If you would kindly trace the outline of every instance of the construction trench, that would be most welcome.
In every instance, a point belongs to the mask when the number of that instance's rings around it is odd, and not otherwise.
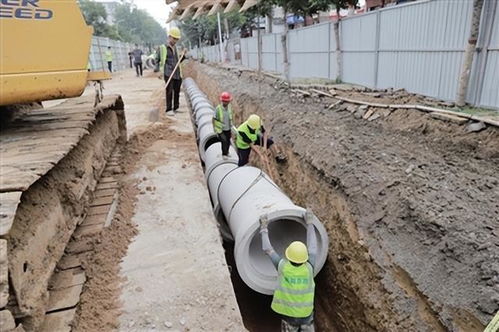
[[[286,166],[271,162],[270,168],[253,155],[252,163],[271,174],[273,180],[298,205],[311,207],[326,228],[330,241],[328,259],[317,278],[315,320],[318,331],[481,331],[499,307],[498,268],[499,182],[497,176],[499,156],[499,131],[493,125],[478,133],[466,131],[466,122],[458,118],[431,117],[419,111],[360,107],[351,103],[339,103],[327,98],[311,98],[304,94],[294,94],[279,81],[272,77],[261,78],[254,72],[232,68],[219,68],[192,62],[188,72],[213,105],[218,104],[218,97],[222,91],[231,91],[237,124],[253,113],[260,114],[288,159]],[[427,104],[439,106],[441,102],[404,92],[370,92],[350,88],[344,92],[338,89],[340,96],[376,103],[395,104]],[[250,318],[270,317],[261,310],[245,308],[252,297],[245,286],[236,286],[242,281],[233,277],[245,326],[258,326]],[[267,307],[270,302],[256,296],[259,307],[262,300]]]
[[[424,104],[438,106],[440,102],[399,91],[370,91],[336,84],[336,95],[331,97],[287,87],[281,80],[236,68],[221,68],[190,61],[184,72],[195,81],[185,80],[182,107],[191,106],[193,113],[177,115],[175,120],[161,115],[158,122],[149,126],[151,104],[155,112],[164,112],[164,93],[156,77],[145,78],[142,85],[129,86],[134,82],[119,77],[109,89],[113,93],[123,91],[123,102],[117,96],[105,100],[110,112],[94,112],[100,120],[87,129],[92,132],[47,175],[32,185],[24,195],[11,233],[0,244],[8,246],[10,289],[0,282],[1,299],[6,301],[5,291],[11,291],[6,308],[27,331],[185,330],[238,331],[244,327],[251,331],[277,331],[280,326],[279,317],[269,308],[275,269],[260,248],[257,216],[271,209],[271,241],[280,253],[291,238],[304,239],[301,216],[304,207],[310,207],[317,217],[315,224],[320,244],[320,272],[316,277],[315,323],[318,331],[481,331],[499,307],[499,233],[499,131],[491,125],[478,132],[466,131],[468,121],[432,117],[417,110],[370,107],[339,101],[343,98],[381,104]],[[253,153],[250,166],[238,168],[234,149],[227,160],[219,158],[220,148],[210,120],[220,92],[227,90],[233,94],[236,125],[253,113],[259,114],[287,160],[286,164],[264,163]],[[68,108],[78,115],[89,97],[82,97],[48,110],[46,116]],[[194,257],[204,273],[200,277],[189,267],[175,266]],[[28,255],[45,245],[49,248],[40,261]],[[12,288],[23,294],[23,303],[16,303]],[[158,234],[157,243],[143,234],[149,232]],[[197,208],[190,205],[186,197],[195,197]],[[34,214],[39,222],[26,227]],[[129,138],[125,145],[124,115]],[[220,283],[206,288],[207,281]]]

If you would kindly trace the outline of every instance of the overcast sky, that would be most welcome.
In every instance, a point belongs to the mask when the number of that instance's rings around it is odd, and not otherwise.
[[[169,15],[171,9],[166,4],[164,0],[134,0],[133,2],[137,7],[145,10],[154,18],[164,27],[168,27],[166,20],[168,19]],[[360,7],[365,4],[365,0],[359,0]],[[95,0],[101,2],[106,2],[111,0]]]

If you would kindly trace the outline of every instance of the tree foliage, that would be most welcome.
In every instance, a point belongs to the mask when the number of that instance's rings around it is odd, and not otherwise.
[[[195,19],[189,18],[181,22],[179,26],[182,31],[184,37],[182,39],[185,41],[189,41],[194,45],[199,45],[199,39],[202,43],[207,42],[210,44],[214,44],[218,39],[218,23],[216,15],[208,16],[204,15]],[[246,23],[247,19],[244,15],[242,15],[237,12],[231,12],[233,13],[221,14],[221,21],[223,22],[224,18],[228,20],[229,29],[232,31],[241,27]],[[222,24],[222,32],[225,34],[223,23]]]
[[[100,3],[89,0],[79,0],[81,10],[85,18],[86,23],[93,26],[95,35],[128,42],[143,44],[158,44],[163,43],[166,39],[166,32],[160,24],[145,11],[137,8],[128,2],[123,2],[117,5],[115,12],[115,24],[111,25],[106,22],[107,16],[105,7]]]

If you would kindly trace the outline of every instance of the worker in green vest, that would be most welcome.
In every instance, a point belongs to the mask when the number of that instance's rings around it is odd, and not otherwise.
[[[307,226],[307,247],[302,241],[295,241],[290,244],[285,251],[285,258],[281,258],[275,251],[270,243],[268,226],[269,222],[267,215],[260,217],[260,231],[263,251],[268,255],[278,272],[278,283],[274,292],[271,306],[272,310],[281,316],[281,332],[314,332],[314,321],[313,316],[315,287],[314,278],[314,269],[316,261],[317,251],[317,242],[315,230],[313,223],[315,217],[310,210],[306,210],[302,216]]]
[[[267,148],[272,150],[274,143],[273,139],[266,137],[264,128],[260,117],[255,114],[251,114],[247,120],[237,128],[236,144],[239,159],[238,166],[244,166],[249,162],[249,158],[253,145],[266,146]],[[287,159],[282,155],[274,148],[276,162],[283,162]]]
[[[227,158],[231,140],[231,133],[233,122],[233,114],[231,105],[232,95],[228,92],[222,92],[219,99],[221,103],[216,107],[214,116],[212,121],[215,133],[217,133],[221,143],[222,155],[223,159]]]
[[[109,71],[112,72],[112,68],[113,54],[109,45],[105,54],[105,59],[107,62]]]
[[[159,61],[159,68],[166,83],[172,75],[172,78],[166,88],[166,111],[167,115],[174,115],[179,110],[179,97],[182,80],[182,70],[180,65],[175,69],[176,66],[180,58],[180,63],[186,59],[184,50],[180,56],[176,46],[181,37],[181,33],[179,29],[173,26],[168,33],[168,43],[160,46],[157,52],[158,56],[157,61]]]

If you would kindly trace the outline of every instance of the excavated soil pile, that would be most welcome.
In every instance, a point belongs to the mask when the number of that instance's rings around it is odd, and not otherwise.
[[[320,330],[367,331],[481,331],[499,307],[499,178],[499,129],[491,126],[481,132],[466,132],[466,125],[434,119],[416,110],[387,110],[371,122],[357,115],[358,105],[344,103],[328,109],[337,100],[296,97],[272,79],[266,78],[260,81],[254,73],[220,69],[192,62],[187,71],[215,104],[221,91],[227,90],[234,94],[233,104],[238,124],[251,113],[261,114],[267,127],[289,160],[283,165],[272,162],[270,173],[274,179],[297,204],[311,207],[324,223],[330,235],[329,259],[317,280],[316,324]],[[397,92],[382,94],[383,101],[393,104],[425,102],[425,98]],[[374,97],[369,93],[341,91],[342,96],[368,100]]]

